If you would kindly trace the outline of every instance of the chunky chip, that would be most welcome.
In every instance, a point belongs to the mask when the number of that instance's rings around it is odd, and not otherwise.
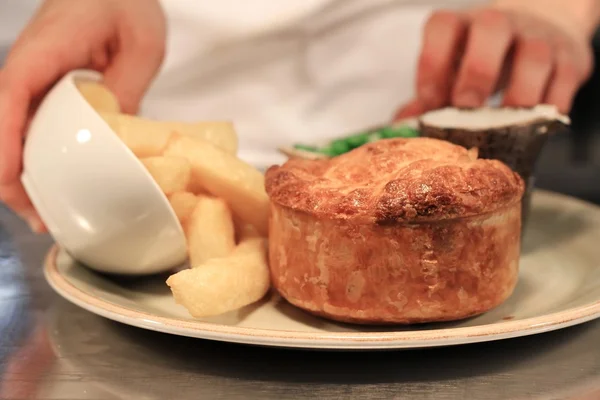
[[[76,85],[78,89],[87,102],[97,111],[101,112],[118,113],[120,112],[120,106],[117,98],[103,83],[92,81],[79,81]]]
[[[209,260],[196,268],[183,270],[169,277],[166,283],[170,287],[176,302],[186,308],[193,317],[199,318],[217,315],[238,309],[253,303],[263,298],[270,288],[270,279],[266,251],[266,240],[261,238],[252,238],[241,242],[230,256],[222,258]]]
[[[266,236],[268,229],[269,200],[264,188],[264,176],[261,172],[234,156],[220,150],[206,141],[193,139],[179,135],[174,135],[164,152],[165,156],[182,157],[187,158],[192,166],[192,181],[203,187],[213,195],[224,199],[230,206],[232,210],[240,219],[253,225],[261,235]]]
[[[181,224],[185,226],[192,213],[198,202],[198,198],[192,193],[183,191],[173,193],[169,197],[169,201],[177,217]]]
[[[155,157],[142,158],[141,161],[165,194],[169,195],[173,193],[186,190],[190,183],[191,173],[191,165],[187,159],[179,157],[165,157],[159,156]]]
[[[130,115],[101,112],[100,114],[127,146],[139,157],[157,156],[162,154],[170,138],[174,134],[186,136],[190,138],[208,142],[227,153],[234,155],[237,151],[237,137],[232,124],[228,122],[202,122],[190,123],[157,121]]]
[[[208,196],[198,196],[198,201],[187,223],[187,234],[188,248],[190,264],[193,268],[200,265],[209,259],[223,257],[228,255],[235,249],[235,232],[231,212],[226,202],[221,199]]]

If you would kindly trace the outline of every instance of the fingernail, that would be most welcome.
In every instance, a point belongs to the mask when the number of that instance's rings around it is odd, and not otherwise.
[[[459,94],[455,97],[455,106],[462,107],[467,107],[472,108],[481,106],[483,102],[483,98],[477,92],[473,91],[467,91]]]

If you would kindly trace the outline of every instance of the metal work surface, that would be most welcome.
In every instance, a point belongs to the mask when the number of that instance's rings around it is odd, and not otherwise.
[[[49,288],[42,274],[42,261],[51,243],[47,236],[37,237],[29,233],[25,226],[4,209],[0,209],[0,399],[300,399],[304,398],[365,399],[395,398],[410,399],[590,399],[600,399],[600,321],[556,332],[518,339],[482,344],[423,350],[384,352],[315,352],[242,346],[166,335],[125,326],[88,313],[64,301]]]

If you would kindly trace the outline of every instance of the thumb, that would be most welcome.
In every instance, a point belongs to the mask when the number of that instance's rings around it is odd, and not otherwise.
[[[111,91],[113,91],[118,99],[122,109],[126,113],[133,114],[137,113],[141,101],[152,80],[157,73],[164,57],[165,47],[164,40],[152,40],[144,39],[144,41],[125,43],[114,56],[109,65],[104,72],[104,82]]]

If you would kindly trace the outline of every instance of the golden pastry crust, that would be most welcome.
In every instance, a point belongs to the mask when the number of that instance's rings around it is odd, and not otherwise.
[[[299,212],[305,212],[320,218],[352,220],[358,223],[392,224],[396,222],[418,222],[444,220],[483,214],[517,203],[523,195],[524,183],[516,173],[499,161],[477,159],[473,152],[445,141],[426,138],[380,140],[335,158],[326,160],[291,160],[282,166],[271,167],[266,174],[266,189],[272,202]]]
[[[404,324],[461,319],[482,313],[500,304],[510,296],[517,282],[520,247],[521,206],[520,201],[524,188],[521,178],[500,162],[476,159],[476,153],[437,139],[388,139],[367,145],[332,160],[293,160],[280,167],[273,167],[267,171],[266,188],[272,200],[269,225],[269,255],[272,283],[281,295],[292,304],[312,313],[336,320],[366,324],[394,323]]]
[[[485,215],[445,221],[413,224],[372,225],[359,225],[342,220],[321,219],[274,204],[271,205],[269,244],[269,255],[272,283],[281,295],[292,304],[307,311],[335,320],[365,324],[407,324],[460,319],[480,314],[502,303],[511,295],[517,282],[520,246],[520,203]]]

